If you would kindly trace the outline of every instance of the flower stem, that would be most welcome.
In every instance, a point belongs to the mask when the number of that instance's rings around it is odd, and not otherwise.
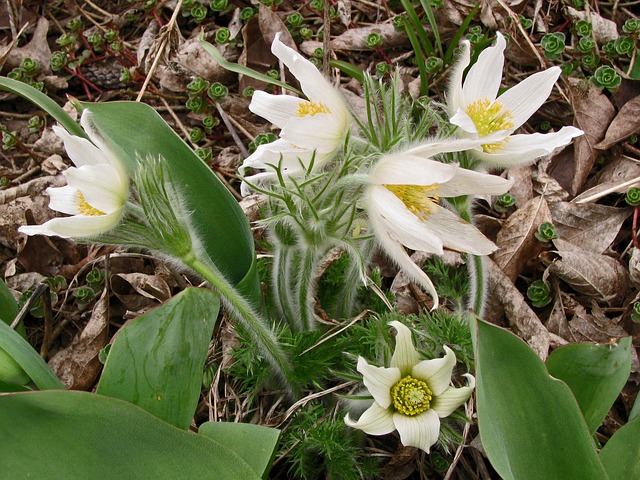
[[[484,313],[486,289],[486,281],[484,273],[484,262],[482,256],[466,254],[466,263],[470,280],[470,294],[468,304],[468,308],[472,310],[478,317],[482,317]],[[455,202],[455,206],[462,219],[472,224],[471,209],[471,202],[468,197],[463,201]]]
[[[192,252],[183,257],[182,261],[206,280],[218,291],[229,314],[241,324],[271,366],[277,379],[288,391],[289,397],[300,398],[300,390],[293,380],[293,371],[290,361],[282,349],[273,331],[252,307],[250,303],[237,292],[224,276],[202,262]]]

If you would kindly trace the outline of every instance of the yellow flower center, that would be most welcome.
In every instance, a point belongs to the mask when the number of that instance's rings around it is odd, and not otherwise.
[[[384,186],[401,200],[410,212],[416,216],[422,221],[427,221],[430,214],[432,213],[434,205],[438,203],[440,196],[432,192],[439,190],[439,186],[436,184],[422,186],[418,185],[409,185],[385,184]]]
[[[77,191],[76,196],[76,205],[78,209],[79,214],[87,216],[99,216],[106,215],[106,213],[90,205],[86,200],[83,194],[79,191]]]
[[[304,100],[299,103],[298,109],[295,112],[298,117],[313,116],[321,113],[326,114],[331,113],[330,109],[322,102],[306,101]]]
[[[408,416],[415,416],[429,409],[432,397],[432,393],[426,382],[414,378],[410,376],[405,376],[391,388],[391,394],[393,405],[398,413]]]
[[[486,136],[501,130],[508,130],[514,127],[514,123],[510,120],[514,117],[509,110],[505,110],[503,104],[497,101],[490,102],[487,97],[477,100],[469,105],[466,110],[467,115],[472,119],[478,133],[481,137]],[[507,138],[501,142],[493,144],[486,144],[482,145],[483,150],[488,153],[495,153],[503,148],[504,144],[509,140]]]

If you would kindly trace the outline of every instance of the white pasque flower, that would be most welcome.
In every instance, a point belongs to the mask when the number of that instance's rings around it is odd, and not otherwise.
[[[312,160],[314,169],[320,167],[332,158],[352,126],[351,116],[346,104],[338,90],[332,85],[312,63],[281,42],[279,33],[275,36],[271,49],[273,54],[284,63],[300,83],[301,89],[308,99],[303,99],[290,95],[274,95],[259,91],[254,92],[249,109],[281,129],[278,140],[268,144],[260,145],[253,154],[245,159],[240,169],[251,168],[265,170],[246,179],[253,183],[277,177],[271,165],[279,165],[283,175],[299,175],[309,168]],[[243,195],[249,191],[243,183]]]
[[[463,84],[463,73],[470,62],[470,45],[468,41],[462,41],[460,56],[454,68],[447,100],[447,107],[451,123],[459,127],[463,136],[471,138],[481,138],[500,132],[504,133],[504,138],[496,142],[486,142],[477,154],[486,163],[505,167],[530,163],[539,157],[551,153],[557,148],[567,145],[575,137],[584,134],[581,130],[571,126],[565,126],[557,132],[511,135],[514,131],[524,124],[540,107],[547,99],[561,72],[560,68],[556,66],[532,75],[499,96],[498,93],[501,83],[506,43],[501,33],[497,32],[496,44],[483,50],[480,54],[477,61],[470,69]]]
[[[456,359],[454,352],[444,345],[445,357],[422,361],[420,355],[413,345],[410,328],[395,320],[389,324],[397,330],[396,345],[389,368],[372,366],[362,357],[358,358],[357,369],[363,376],[364,385],[373,397],[374,403],[354,422],[347,414],[344,420],[348,426],[362,430],[370,435],[385,435],[397,429],[403,445],[417,447],[428,453],[431,446],[437,442],[440,428],[440,419],[450,415],[469,398],[475,386],[475,378],[469,374],[462,375],[468,380],[468,386],[457,388],[451,386],[451,378]]]
[[[92,237],[108,231],[117,226],[123,216],[129,189],[129,178],[121,162],[106,148],[98,135],[91,128],[90,112],[84,110],[81,120],[81,124],[93,142],[70,134],[58,125],[53,127],[54,132],[63,139],[66,150],[75,167],[70,167],[63,173],[67,181],[67,185],[59,188],[46,188],[50,198],[49,208],[73,216],[54,218],[39,226],[21,226],[18,231],[30,235],[45,235],[72,238]]]
[[[368,185],[365,195],[365,205],[370,225],[378,243],[387,254],[404,272],[411,279],[431,294],[434,300],[434,309],[438,306],[437,292],[427,274],[411,260],[404,247],[412,249],[442,255],[444,247],[454,250],[479,255],[488,255],[498,248],[472,225],[464,221],[456,214],[439,204],[440,198],[482,194],[500,195],[508,191],[513,182],[497,176],[481,173],[461,168],[456,164],[447,164],[428,159],[436,154],[466,150],[479,147],[479,140],[459,139],[427,143],[404,151],[385,155],[373,167],[369,175]]]

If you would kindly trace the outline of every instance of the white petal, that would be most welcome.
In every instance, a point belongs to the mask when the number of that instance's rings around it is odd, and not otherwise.
[[[371,407],[364,412],[356,422],[352,421],[348,414],[345,416],[344,421],[348,426],[362,430],[367,434],[376,435],[384,435],[392,432],[396,429],[393,420],[393,414],[388,410],[381,407],[376,403],[374,402]]]
[[[451,249],[476,255],[488,255],[497,249],[494,243],[487,239],[477,228],[463,220],[458,215],[439,205],[435,205],[428,219],[424,224],[424,230],[429,231],[431,236],[436,236],[444,246]]]
[[[410,374],[411,370],[420,360],[420,355],[413,345],[411,330],[399,321],[393,321],[389,323],[396,331],[396,342],[394,352],[391,359],[390,366],[399,368],[403,377]]]
[[[454,114],[450,119],[451,124],[458,126],[462,130],[467,134],[473,138],[477,138],[478,134],[477,128],[473,120],[465,111],[460,108]]]
[[[250,111],[260,116],[279,128],[283,128],[291,118],[295,116],[300,103],[304,101],[299,98],[289,95],[274,95],[266,93],[262,91],[255,91],[249,106]]]
[[[51,187],[47,188],[46,192],[50,197],[49,208],[65,214],[74,215],[80,213],[78,209],[78,194],[79,192],[75,187],[66,186],[57,188]]]
[[[464,375],[468,381],[468,386],[459,388],[451,387],[447,388],[443,393],[433,398],[431,402],[431,407],[441,419],[450,415],[469,398],[472,393],[475,386],[475,380],[473,376],[469,374]]]
[[[570,143],[572,139],[578,136],[583,135],[583,131],[571,126],[565,126],[560,131],[544,134],[540,133],[512,135],[503,145],[501,150],[497,153],[474,152],[479,158],[488,163],[498,166],[510,167],[529,164],[538,158],[552,153],[556,149],[562,147]]]
[[[98,209],[106,213],[110,213],[118,209],[125,203],[127,194],[127,186],[120,177],[117,170],[111,164],[104,164],[100,165],[85,165],[79,168],[71,168],[63,172],[66,178],[69,186],[81,191],[87,203],[93,207]]]
[[[553,87],[561,72],[560,67],[554,66],[544,71],[533,74],[501,95],[497,100],[504,105],[503,109],[508,109],[513,116],[511,120],[514,124],[513,129],[515,130],[523,124],[536,112],[549,96]]]
[[[450,348],[445,345],[444,348],[446,353],[444,357],[440,358],[422,361],[413,367],[411,375],[413,377],[426,382],[434,396],[439,396],[448,388],[451,382],[451,377],[453,369],[456,363],[456,358],[454,353]]]
[[[95,124],[90,107],[83,111],[80,123],[83,128],[95,146],[101,151],[106,162],[112,165],[119,173],[119,177],[124,181],[129,182],[129,175],[125,166],[118,156],[112,150]],[[121,156],[126,154],[120,150]]]
[[[505,179],[496,175],[492,175],[461,168],[457,170],[455,177],[448,182],[440,185],[439,195],[443,197],[453,197],[463,195],[480,195],[484,194],[493,195],[500,195],[505,193],[510,189],[513,184],[512,180]]]
[[[19,231],[31,235],[41,234],[51,236],[58,236],[64,238],[78,238],[95,236],[108,231],[115,227],[120,221],[122,217],[122,210],[107,215],[95,216],[84,216],[78,215],[70,217],[58,218],[53,219],[40,226],[29,226],[21,227]]]
[[[315,153],[312,150],[299,148],[282,139],[279,139],[271,143],[259,145],[254,153],[245,159],[240,168],[241,171],[246,168],[268,169],[273,171],[273,166],[279,166],[282,172],[293,173],[303,173],[302,165],[308,166]]]
[[[504,61],[504,50],[506,46],[506,42],[503,36],[497,31],[496,45],[486,48],[481,52],[476,63],[470,69],[464,82],[463,90],[464,100],[464,108],[476,100],[487,98],[491,101],[495,100],[500,86],[502,76]]]
[[[412,155],[424,158],[429,158],[437,154],[470,150],[478,148],[482,144],[487,142],[474,139],[463,138],[463,139],[428,141],[414,147],[408,149],[401,152],[404,155]],[[495,141],[497,141],[507,135],[498,135]]]
[[[95,165],[109,163],[111,162],[106,155],[92,143],[87,139],[69,134],[66,130],[56,125],[52,128],[56,135],[63,139],[66,152],[75,165],[79,167],[85,165]]]
[[[343,141],[348,129],[345,119],[333,114],[324,114],[320,113],[313,116],[297,117],[291,119],[280,133],[281,138],[301,148],[314,149],[323,152],[332,152],[342,146]]]
[[[470,42],[467,40],[463,40],[460,45],[460,53],[452,69],[449,80],[449,87],[447,97],[447,110],[450,117],[454,115],[463,102],[462,94],[463,74],[470,62]]]
[[[428,410],[420,414],[412,417],[402,415],[398,413],[393,413],[393,422],[400,435],[401,442],[405,446],[410,446],[419,448],[428,453],[431,447],[436,443],[439,436],[440,422],[437,414],[432,410]]]
[[[391,399],[390,390],[401,378],[401,371],[397,368],[376,367],[368,364],[364,358],[360,357],[358,359],[357,369],[363,376],[363,382],[365,386],[369,391],[376,402],[383,408],[388,408],[391,404]]]
[[[371,170],[371,182],[380,185],[388,184],[407,185],[428,185],[444,183],[452,179],[456,173],[458,166],[454,164],[447,164],[414,155],[407,154],[403,152],[384,155]]]

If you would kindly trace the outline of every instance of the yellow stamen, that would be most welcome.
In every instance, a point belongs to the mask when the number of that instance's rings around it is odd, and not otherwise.
[[[490,102],[487,97],[477,100],[469,105],[466,110],[467,115],[472,119],[478,133],[481,137],[486,136],[501,130],[508,130],[514,127],[513,119],[513,115],[509,110],[505,110],[503,104],[497,101]],[[503,148],[504,144],[508,141],[508,138],[501,142],[493,144],[485,144],[481,146],[486,153],[495,153]]]
[[[433,395],[426,382],[414,378],[410,376],[405,376],[391,388],[391,394],[393,405],[397,412],[403,415],[410,416],[414,416],[424,412],[430,408],[430,402]]]
[[[323,114],[331,113],[330,109],[322,102],[306,101],[304,100],[299,103],[298,109],[295,112],[297,116],[301,117],[310,116],[315,116],[316,114],[325,113]]]
[[[86,200],[83,194],[79,190],[76,193],[76,203],[78,210],[79,214],[87,216],[99,216],[106,215],[106,213],[90,205]]]
[[[404,203],[408,210],[422,221],[427,221],[433,210],[434,205],[438,203],[440,196],[432,192],[439,190],[439,186],[436,184],[422,186],[418,185],[387,184],[383,185]]]

